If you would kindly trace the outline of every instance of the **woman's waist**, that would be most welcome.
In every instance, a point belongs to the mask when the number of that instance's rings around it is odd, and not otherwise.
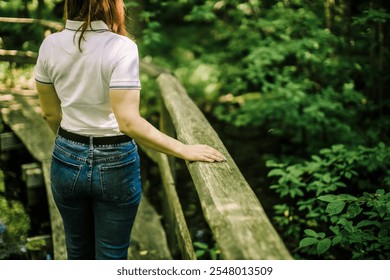
[[[126,143],[132,141],[132,138],[124,134],[118,132],[118,134],[111,134],[115,131],[96,128],[92,128],[83,130],[75,132],[65,128],[61,125],[58,131],[58,135],[66,139],[83,144],[88,145],[114,145]]]

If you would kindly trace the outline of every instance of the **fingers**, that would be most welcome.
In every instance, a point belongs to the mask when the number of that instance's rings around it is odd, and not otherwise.
[[[194,145],[186,145],[186,149],[184,153],[183,159],[190,161],[194,161],[211,162],[209,163],[216,162],[222,162],[227,160],[225,156],[221,153],[215,149],[207,145],[196,144]]]
[[[227,160],[225,156],[221,153],[215,149],[209,146],[204,145],[203,157],[204,161],[209,162],[222,162]]]

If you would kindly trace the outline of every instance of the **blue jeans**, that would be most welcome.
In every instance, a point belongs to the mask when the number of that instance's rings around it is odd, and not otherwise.
[[[137,146],[133,140],[125,143],[110,145],[94,145],[91,140],[91,144],[82,144],[57,136],[55,142],[51,166],[51,180],[53,196],[56,204],[63,219],[68,259],[127,259],[131,232],[141,197],[140,163]]]

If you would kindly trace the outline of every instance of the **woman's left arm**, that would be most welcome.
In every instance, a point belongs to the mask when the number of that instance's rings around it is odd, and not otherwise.
[[[44,84],[36,82],[36,86],[38,93],[41,108],[42,112],[42,116],[49,125],[51,130],[56,134],[61,122],[62,118],[61,107],[61,103],[56,91],[52,84]]]

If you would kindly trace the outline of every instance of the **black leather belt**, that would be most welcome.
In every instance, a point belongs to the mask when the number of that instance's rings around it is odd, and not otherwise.
[[[116,136],[93,137],[92,138],[92,143],[95,145],[108,145],[119,144],[128,142],[132,140],[132,138],[126,135],[120,135]],[[91,137],[87,136],[81,135],[67,131],[60,127],[58,131],[58,135],[63,137],[69,140],[84,144],[90,144],[90,139]]]

